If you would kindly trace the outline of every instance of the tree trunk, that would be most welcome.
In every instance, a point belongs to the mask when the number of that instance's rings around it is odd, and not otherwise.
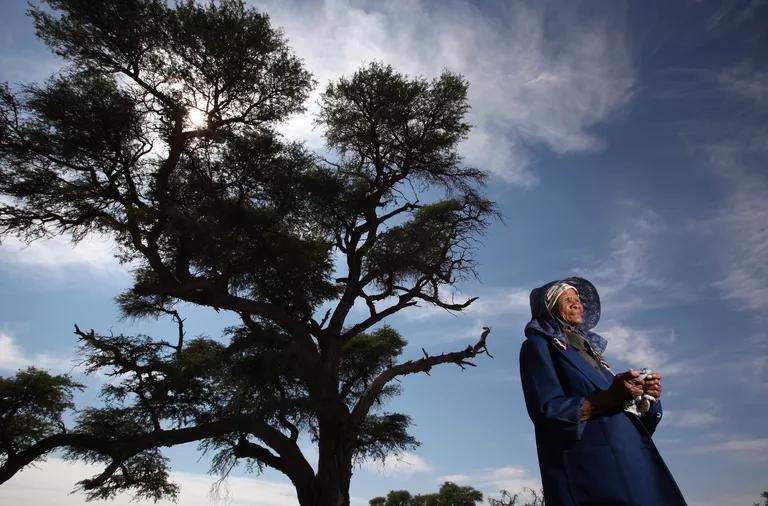
[[[349,490],[352,474],[352,457],[351,450],[344,432],[341,428],[339,420],[332,416],[330,420],[319,420],[319,451],[318,468],[308,503],[300,501],[301,506],[350,506]]]
[[[351,479],[351,465],[346,469],[340,469],[336,466],[337,462],[325,468],[323,472],[319,471],[313,484],[313,488],[310,494],[300,494],[299,500],[301,506],[350,506],[349,488]],[[305,499],[302,502],[302,495]]]

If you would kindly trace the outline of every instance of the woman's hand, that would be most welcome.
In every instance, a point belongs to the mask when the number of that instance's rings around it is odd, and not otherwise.
[[[644,382],[638,379],[640,375],[639,371],[631,370],[616,375],[609,389],[593,394],[584,401],[580,415],[580,420],[587,420],[596,416],[617,411],[623,409],[626,403],[639,396],[642,396],[644,392]]]
[[[660,373],[656,372],[648,374],[644,380],[643,385],[643,393],[651,396],[657,399],[661,398],[662,390],[661,381],[662,377]]]
[[[631,370],[616,375],[611,386],[607,391],[611,397],[618,406],[622,406],[635,398],[644,394],[644,382],[638,379],[640,375],[639,371]]]

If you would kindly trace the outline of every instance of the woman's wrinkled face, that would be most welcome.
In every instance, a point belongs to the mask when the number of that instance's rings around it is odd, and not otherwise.
[[[583,322],[584,309],[581,303],[578,293],[574,289],[568,288],[558,299],[555,308],[555,312],[559,315],[560,319],[569,324],[575,326],[581,325]]]

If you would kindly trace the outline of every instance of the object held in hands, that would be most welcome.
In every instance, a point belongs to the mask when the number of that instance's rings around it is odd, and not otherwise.
[[[637,416],[641,416],[645,414],[649,411],[651,406],[657,399],[649,394],[644,394],[644,395],[636,397],[625,405],[624,410]],[[642,381],[651,373],[651,370],[647,368],[639,369],[639,376],[635,379]]]

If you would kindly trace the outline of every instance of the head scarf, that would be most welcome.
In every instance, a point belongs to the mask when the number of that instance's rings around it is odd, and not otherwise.
[[[548,283],[531,291],[530,298],[532,317],[525,330],[526,336],[533,334],[541,334],[551,338],[558,339],[564,345],[566,338],[564,334],[563,322],[559,321],[550,311],[547,305],[547,294],[552,287],[559,284],[569,285],[559,293],[572,286],[577,292],[584,307],[584,322],[575,329],[590,345],[595,352],[602,355],[607,345],[607,340],[598,334],[591,331],[599,321],[601,309],[600,298],[594,285],[586,279],[578,277],[571,277]],[[556,297],[554,296],[551,308],[555,306]]]
[[[551,313],[557,302],[559,298],[566,290],[571,289],[575,290],[578,295],[578,290],[573,286],[565,282],[557,282],[550,287],[546,292],[545,297],[545,303],[547,310]]]

